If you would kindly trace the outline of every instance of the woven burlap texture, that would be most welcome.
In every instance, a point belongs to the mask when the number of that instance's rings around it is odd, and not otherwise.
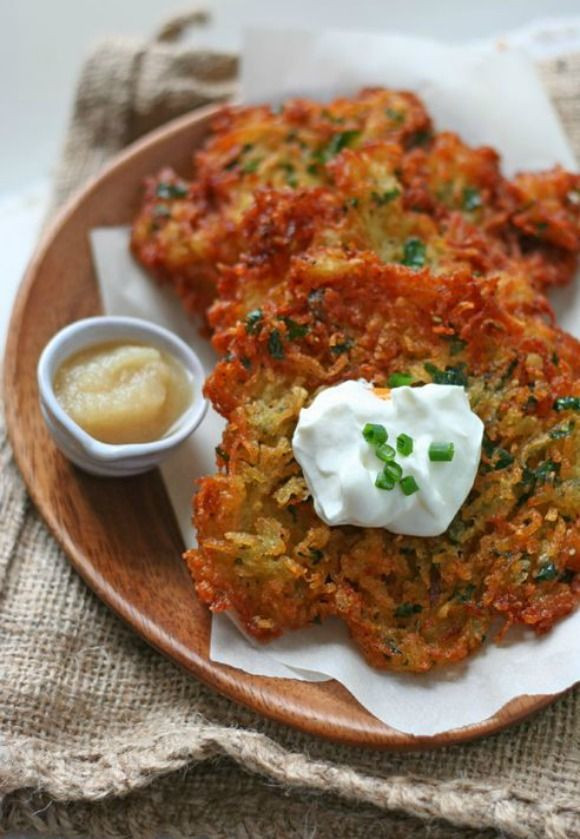
[[[542,713],[502,734],[468,745],[431,752],[403,755],[338,746],[308,737],[261,718],[206,688],[151,650],[103,606],[77,577],[32,506],[13,461],[4,430],[0,430],[0,782],[3,795],[0,827],[33,827],[59,836],[148,837],[163,831],[170,836],[452,837],[580,837],[580,691],[570,692]],[[142,133],[191,108],[232,95],[235,89],[236,58],[164,44],[142,44],[110,39],[89,58],[83,72],[54,193],[58,204],[79,184],[95,173],[106,159]],[[576,148],[580,151],[580,56],[544,64],[540,70]]]

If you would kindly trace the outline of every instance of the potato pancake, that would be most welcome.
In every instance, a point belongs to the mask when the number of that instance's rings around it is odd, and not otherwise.
[[[536,318],[520,318],[499,305],[494,284],[457,272],[453,277],[383,263],[367,253],[346,257],[343,251],[324,248],[294,259],[276,303],[269,301],[233,328],[228,357],[220,362],[206,384],[209,397],[229,421],[217,456],[222,473],[203,479],[194,504],[199,547],[185,555],[200,598],[214,610],[234,609],[248,633],[264,640],[335,614],[344,620],[367,660],[378,668],[418,672],[465,657],[482,644],[495,618],[503,620],[500,635],[512,624],[522,624],[542,633],[575,607],[580,591],[580,537],[578,515],[580,507],[580,345],[573,338]],[[473,489],[449,529],[440,537],[424,538],[394,535],[383,529],[325,525],[314,513],[313,503],[292,450],[291,440],[300,409],[309,404],[320,389],[350,378],[364,378],[382,387],[391,372],[409,372],[415,384],[433,382],[464,385],[473,409],[485,423],[484,453]]]
[[[326,105],[301,100],[289,102],[276,114],[268,107],[229,108],[221,112],[203,149],[195,154],[195,179],[187,182],[168,169],[148,181],[143,206],[133,226],[132,247],[137,258],[160,278],[172,284],[189,312],[205,313],[217,295],[222,303],[229,287],[219,289],[225,266],[234,266],[244,257],[257,267],[277,248],[277,237],[290,242],[293,255],[311,244],[314,237],[331,246],[370,250],[386,263],[426,265],[435,273],[467,268],[484,276],[507,275],[505,298],[517,306],[545,309],[546,303],[538,293],[550,285],[566,283],[574,272],[580,241],[580,177],[557,169],[546,173],[521,175],[510,181],[502,177],[497,154],[490,148],[471,149],[452,133],[435,133],[422,103],[412,94],[380,89],[362,91],[356,98],[338,100]],[[256,295],[248,288],[229,315],[222,307],[211,322],[215,331],[236,317],[246,300],[250,311]],[[260,289],[277,279],[261,274]]]

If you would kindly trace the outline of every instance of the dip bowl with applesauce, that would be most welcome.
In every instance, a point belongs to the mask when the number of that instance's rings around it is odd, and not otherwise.
[[[38,364],[38,384],[42,414],[57,446],[65,456],[83,470],[96,475],[122,477],[146,471],[156,466],[189,436],[201,422],[207,410],[207,402],[203,396],[204,371],[199,358],[192,349],[175,334],[150,322],[135,318],[104,316],[78,321],[58,332],[45,347]]]

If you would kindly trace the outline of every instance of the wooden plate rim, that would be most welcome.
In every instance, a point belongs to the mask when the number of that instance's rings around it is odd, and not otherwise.
[[[14,304],[10,322],[5,354],[3,384],[7,430],[16,462],[22,474],[29,493],[52,533],[65,552],[74,568],[99,598],[117,615],[152,646],[220,693],[275,721],[290,725],[304,732],[349,745],[401,751],[428,749],[462,743],[497,732],[544,708],[563,694],[523,695],[509,702],[488,719],[476,724],[430,736],[415,736],[390,728],[369,714],[367,727],[329,724],[317,717],[308,716],[304,707],[257,706],[253,689],[265,680],[239,670],[215,663],[191,650],[179,645],[144,614],[137,620],[127,601],[120,597],[84,555],[81,546],[70,540],[65,529],[60,527],[49,504],[36,491],[31,466],[26,455],[26,439],[18,422],[17,401],[12,387],[22,323],[28,300],[34,289],[37,271],[49,251],[53,240],[87,199],[122,168],[126,162],[148,149],[217,114],[223,106],[207,106],[173,120],[130,145],[108,163],[101,172],[70,198],[43,234],[26,270]]]

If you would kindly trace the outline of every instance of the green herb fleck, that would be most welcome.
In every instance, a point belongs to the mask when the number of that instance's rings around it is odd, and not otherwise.
[[[407,240],[404,244],[402,264],[411,268],[418,269],[424,266],[426,261],[426,245],[419,239],[414,237]]]
[[[331,122],[335,124],[342,124],[345,122],[345,118],[336,116],[326,109],[321,112],[321,116],[327,119]]]
[[[479,190],[474,187],[468,186],[463,189],[462,196],[462,209],[468,211],[472,211],[482,206],[482,199]]]
[[[292,340],[298,339],[304,337],[309,331],[309,326],[306,324],[300,324],[288,317],[281,318],[287,327],[287,334],[289,339]]]
[[[489,438],[484,431],[482,442],[482,448],[486,455],[491,458],[495,450],[495,445],[493,441]]]
[[[280,165],[283,170],[284,169],[286,182],[290,187],[295,188],[298,186],[298,179],[295,172],[295,167],[291,162],[287,161],[283,161]]]
[[[316,565],[323,559],[324,553],[319,549],[315,548],[311,548],[310,553],[312,557],[312,564]]]
[[[352,339],[346,339],[344,342],[338,343],[330,347],[331,352],[336,355],[340,355],[349,351],[353,345]]]
[[[402,111],[397,110],[392,108],[385,108],[385,114],[389,119],[397,124],[401,124],[405,122],[406,114]]]
[[[452,336],[450,340],[450,353],[452,357],[460,353],[466,348],[467,342],[461,339],[456,336]]]
[[[263,314],[262,309],[258,309],[250,311],[247,315],[245,321],[246,329],[247,334],[256,334],[262,326]]]
[[[494,464],[494,469],[497,471],[501,470],[511,465],[514,461],[514,457],[506,450],[501,447],[496,448],[497,459]]]
[[[559,474],[560,468],[560,464],[551,460],[547,460],[541,464],[535,469],[534,474],[536,482],[544,483],[551,480]]]
[[[426,145],[431,139],[431,133],[425,130],[416,131],[408,140],[408,147],[411,148],[418,147],[422,147]]]
[[[261,162],[261,158],[256,158],[246,161],[241,167],[241,171],[246,174],[251,174],[256,172]]]
[[[545,483],[549,481],[553,481],[558,476],[560,469],[560,464],[550,460],[546,460],[535,468],[525,467],[524,468],[520,485],[524,492],[519,502],[527,500],[533,493],[537,484]]]
[[[465,363],[461,363],[455,366],[446,366],[444,372],[435,365],[429,362],[424,365],[424,368],[429,375],[431,375],[433,382],[437,384],[455,385],[467,387],[468,381],[466,371],[467,367]]]
[[[185,197],[188,193],[187,185],[176,183],[159,182],[155,191],[156,196],[162,199],[173,199]]]
[[[554,440],[563,438],[568,437],[572,433],[575,426],[575,423],[572,419],[569,423],[553,429],[549,433],[549,437]]]
[[[386,638],[385,643],[388,648],[389,652],[384,654],[387,658],[391,658],[393,654],[394,655],[402,655],[401,651],[392,639]]]
[[[559,412],[561,411],[568,410],[580,411],[580,397],[574,396],[564,396],[556,399],[553,405],[554,409]]]
[[[371,192],[371,197],[376,204],[380,206],[386,205],[400,196],[400,189],[394,188],[381,193],[375,191]]]
[[[162,204],[156,204],[153,208],[153,214],[155,218],[167,218],[171,216],[171,212],[170,208],[166,205]]]
[[[325,164],[345,148],[351,145],[359,137],[361,132],[357,130],[351,130],[335,133],[329,141],[329,142],[315,152],[314,156],[317,162]]]
[[[272,358],[279,360],[283,359],[285,357],[285,353],[280,333],[278,329],[273,329],[268,338],[268,351]]]
[[[542,566],[537,573],[534,578],[537,582],[550,581],[556,579],[558,575],[558,570],[552,561],[549,561]]]
[[[462,589],[458,589],[454,594],[453,599],[461,603],[465,603],[471,601],[475,592],[476,588],[475,584],[468,584]]]
[[[408,617],[421,612],[423,607],[419,604],[403,603],[396,608],[394,613],[396,618],[403,618]]]
[[[229,454],[228,453],[224,451],[224,449],[219,446],[215,447],[215,451],[219,458],[221,458],[224,462],[228,462],[230,458]]]

